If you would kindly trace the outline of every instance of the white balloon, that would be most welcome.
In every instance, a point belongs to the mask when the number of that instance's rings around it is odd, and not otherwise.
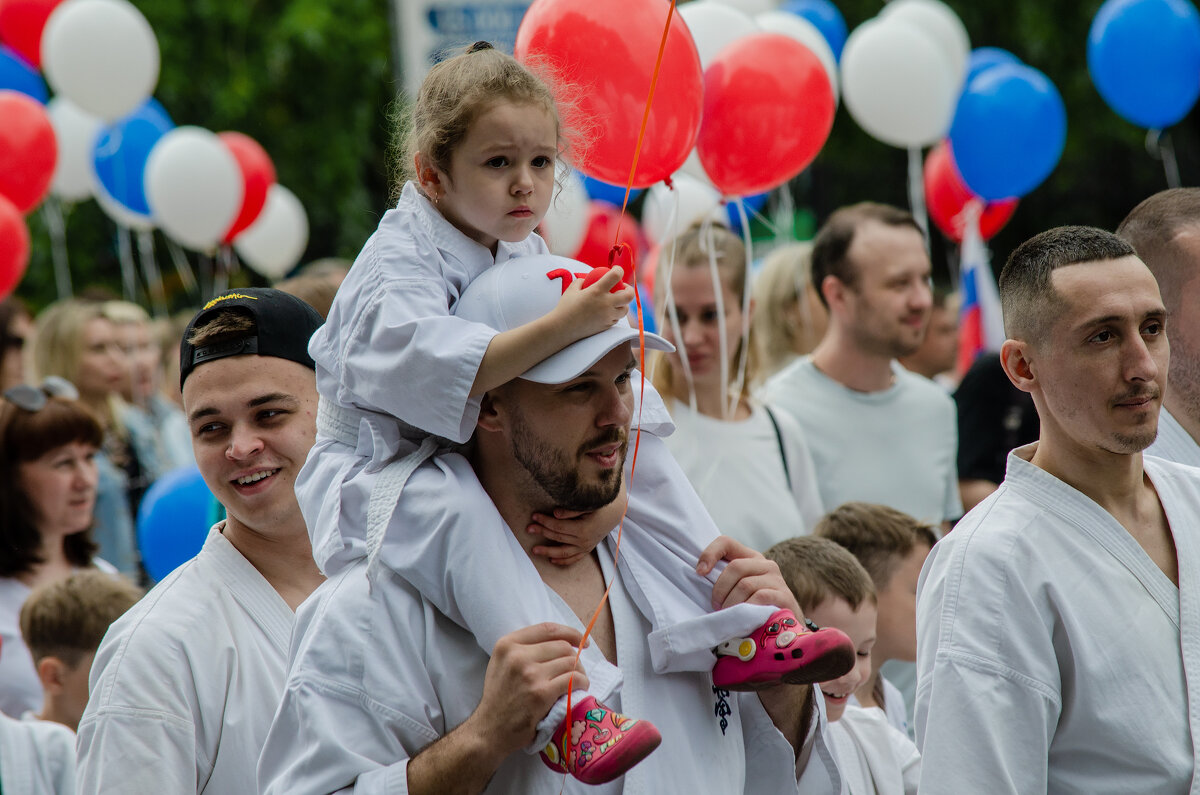
[[[306,214],[300,201],[290,190],[280,184],[273,184],[269,189],[263,209],[254,222],[235,238],[233,242],[236,251],[244,263],[262,275],[273,280],[281,279],[297,265],[303,255],[308,242],[309,229]]]
[[[739,10],[748,15],[752,16],[774,9],[778,4],[778,0],[712,0],[715,2]],[[681,10],[687,6],[680,6]]]
[[[953,73],[956,77],[956,86],[960,91],[964,81],[971,48],[969,36],[961,20],[951,8],[939,0],[894,0],[883,7],[879,17],[887,19],[902,19],[909,22],[935,40],[949,60]]]
[[[102,124],[100,119],[80,109],[65,97],[55,96],[48,104],[46,109],[55,133],[58,147],[58,155],[51,190],[55,196],[65,201],[79,201],[91,197],[93,178],[92,170],[94,146]]]
[[[721,203],[721,196],[713,187],[683,173],[677,173],[672,177],[673,189],[669,188],[662,182],[649,188],[643,207],[642,227],[651,245],[660,245],[685,231],[695,223],[708,219],[718,223],[727,223],[726,211]]]
[[[904,19],[876,17],[863,23],[847,39],[841,58],[842,95],[846,108],[864,130],[884,143],[905,148],[931,145],[945,137],[952,121],[959,91],[959,83],[944,52],[929,35]]]
[[[147,160],[144,178],[145,195],[153,216],[161,229],[182,245],[206,252],[219,242],[236,217],[243,199],[244,185],[240,170],[234,157],[215,134],[200,127],[184,126],[170,130],[154,146]]]
[[[139,107],[151,94],[157,82],[160,65],[160,54],[154,33],[145,17],[128,0],[66,0],[52,12],[44,29],[41,42],[42,68],[49,83],[56,93],[68,98],[83,110],[109,122],[117,120]]]
[[[109,194],[102,184],[93,175],[92,184],[93,196],[105,214],[119,225],[138,231],[149,231],[155,228],[154,219],[149,215],[144,215],[128,208]]]
[[[581,245],[587,230],[589,210],[589,198],[582,180],[577,173],[559,170],[559,181],[562,186],[551,201],[550,207],[541,224],[543,235],[552,254],[568,257],[574,257]]]
[[[679,7],[678,11],[691,33],[699,54],[702,69],[706,69],[721,49],[740,38],[758,32],[757,26],[752,18],[745,13],[715,0],[699,0]]]
[[[798,15],[783,11],[770,11],[756,16],[755,20],[764,31],[786,35],[800,42],[817,56],[829,77],[836,106],[839,98],[838,64],[833,52],[823,34],[809,21]]]
[[[693,147],[688,157],[680,168],[678,174],[683,174],[688,176],[711,188],[715,191],[716,189],[711,180],[708,176],[700,160],[697,148]]]

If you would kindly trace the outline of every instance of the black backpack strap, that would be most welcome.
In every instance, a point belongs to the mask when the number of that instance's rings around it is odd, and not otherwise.
[[[762,406],[773,428],[777,442],[779,450],[784,473],[787,484],[790,490],[792,488],[792,484],[788,462],[780,428],[778,423],[772,411],[765,405]]]

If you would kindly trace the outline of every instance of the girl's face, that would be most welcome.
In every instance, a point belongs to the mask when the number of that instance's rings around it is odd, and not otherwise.
[[[82,348],[78,365],[75,384],[84,400],[94,400],[102,398],[121,389],[130,378],[130,369],[127,355],[121,344],[115,324],[105,318],[94,318],[83,325]]]
[[[495,253],[500,240],[513,243],[523,240],[533,232],[548,211],[553,194],[558,140],[555,119],[549,111],[536,105],[500,101],[480,113],[472,123],[465,137],[451,156],[448,174],[430,165],[418,154],[418,175],[423,189],[446,219],[467,236]]]
[[[695,389],[719,389],[721,384],[721,338],[715,290],[710,268],[704,265],[691,267],[681,265],[673,269],[671,277],[672,297],[677,311],[682,347],[676,337],[669,315],[664,314],[660,333],[676,346],[676,352],[668,354],[677,378],[684,378],[680,356],[686,354]],[[725,321],[724,354],[728,363],[727,377],[731,380],[736,377],[736,353],[743,330],[742,300],[726,285],[722,275],[720,285]]]
[[[98,473],[95,459],[96,447],[80,442],[72,442],[52,449],[33,461],[18,464],[17,477],[22,490],[32,505],[42,537],[53,535],[60,537],[83,531],[89,527],[92,521],[98,481]]]

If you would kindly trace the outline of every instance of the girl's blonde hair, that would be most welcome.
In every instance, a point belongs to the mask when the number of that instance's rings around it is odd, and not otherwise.
[[[392,113],[398,134],[400,159],[398,187],[406,180],[416,180],[415,157],[419,152],[441,171],[448,171],[452,154],[466,136],[471,124],[479,115],[499,102],[532,105],[543,109],[551,115],[555,122],[560,158],[565,150],[567,137],[556,98],[547,75],[539,68],[537,74],[511,56],[496,49],[486,42],[477,42],[465,52],[436,64],[424,79],[410,113],[405,113],[398,105]]]
[[[655,284],[655,304],[659,329],[669,329],[671,323],[666,297],[671,274],[675,268],[710,268],[710,250],[716,259],[717,270],[724,286],[733,294],[740,310],[745,299],[746,279],[746,252],[742,239],[722,225],[702,222],[692,226],[672,241],[667,241],[661,245]],[[752,326],[749,339],[742,339],[731,353],[732,365],[729,372],[731,383],[737,377],[737,364],[745,352],[747,356],[745,375],[742,385],[741,398],[749,395],[749,387],[757,372],[757,358],[753,343]],[[655,353],[651,371],[653,385],[662,395],[674,395],[675,371],[667,354]]]
[[[38,380],[54,374],[75,383],[77,379],[79,363],[82,357],[84,328],[90,321],[97,319],[107,319],[103,303],[78,299],[65,299],[50,305],[38,315],[35,322],[36,332],[33,356],[34,369]]]
[[[813,329],[808,292],[811,288],[811,242],[787,244],[776,249],[766,258],[755,279],[752,293],[756,308],[751,324],[756,360],[759,365],[758,376],[764,379],[780,369],[798,354],[808,353]],[[799,314],[792,310],[798,307]]]

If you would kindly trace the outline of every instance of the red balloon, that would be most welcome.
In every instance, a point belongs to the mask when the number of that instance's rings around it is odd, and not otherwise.
[[[48,192],[54,173],[57,157],[57,142],[51,122],[42,105],[35,100],[19,92],[2,90],[0,94],[0,194],[12,202],[21,213],[26,213],[35,207]]]
[[[1018,202],[1016,198],[987,202],[975,195],[965,184],[957,170],[948,141],[943,141],[935,146],[927,156],[924,167],[924,185],[929,216],[945,236],[961,244],[964,231],[965,217],[960,216],[969,203],[974,200],[983,204],[979,225],[982,238],[988,240],[1001,230],[1015,212]]]
[[[244,185],[243,201],[238,214],[223,238],[223,242],[229,243],[258,217],[265,203],[269,188],[276,182],[276,172],[270,157],[260,144],[245,134],[238,132],[221,132],[218,136],[227,149],[233,154],[242,176]]]
[[[585,139],[576,149],[576,165],[583,173],[613,184],[625,186],[631,171],[655,63],[671,5],[663,0],[534,0],[521,21],[514,48],[515,56],[524,63],[547,68],[560,96],[572,98],[578,118],[565,118],[567,129],[577,129]],[[672,15],[667,43],[632,187],[644,188],[670,177],[683,164],[695,143],[701,119],[703,80],[697,48],[679,14]]]
[[[609,255],[613,247],[618,219],[621,224],[621,230],[617,242],[626,244],[634,262],[629,262],[623,253],[617,263],[626,270],[626,280],[631,269],[636,266],[636,254],[640,249],[640,230],[636,222],[628,213],[622,221],[620,210],[607,202],[599,201],[590,202],[586,231],[581,245],[573,258],[593,268],[610,267]]]
[[[11,293],[24,275],[30,256],[30,234],[20,211],[8,200],[0,195],[0,299]]]
[[[35,67],[40,67],[41,63],[40,45],[43,31],[50,14],[63,0],[1,0],[0,5],[0,41],[9,46]]]
[[[704,74],[704,115],[698,141],[699,160],[713,183],[725,196],[744,196],[771,190],[802,171],[815,158],[830,134],[834,116],[834,100],[829,78],[819,59],[806,47],[786,35],[763,33],[743,37],[719,51]]]

